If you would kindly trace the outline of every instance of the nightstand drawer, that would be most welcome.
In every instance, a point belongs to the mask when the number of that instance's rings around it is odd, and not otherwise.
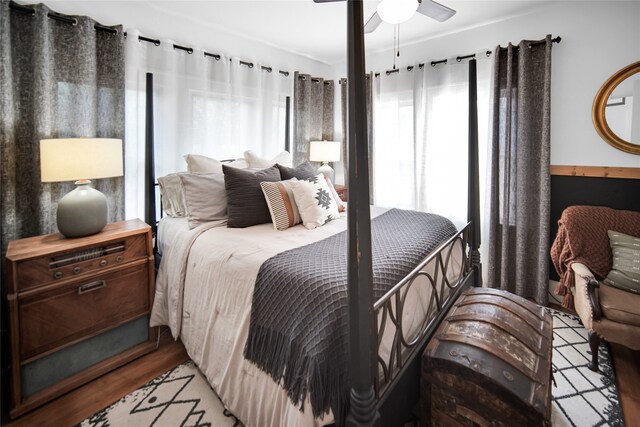
[[[100,271],[116,265],[125,264],[129,262],[147,257],[146,235],[140,234],[120,239],[78,248],[77,250],[50,254],[18,263],[17,274],[18,292],[62,281],[71,277],[100,274]]]
[[[66,345],[74,341],[113,327],[142,314],[149,310],[149,286],[143,285],[149,281],[149,262],[145,259],[109,273],[77,280],[43,292],[34,292],[27,296],[19,297],[20,335],[20,353],[23,360]]]
[[[149,316],[146,315],[79,342],[49,353],[45,356],[26,363],[22,367],[21,372],[22,386],[21,395],[23,399],[28,399],[42,391],[61,382],[77,376],[82,376],[85,370],[94,369],[106,360],[116,357],[120,354],[129,352],[137,346],[143,345],[149,345]]]

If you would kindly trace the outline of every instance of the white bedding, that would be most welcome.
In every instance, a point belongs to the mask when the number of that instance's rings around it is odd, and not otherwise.
[[[248,332],[254,283],[260,266],[264,261],[280,252],[320,240],[346,229],[347,215],[342,213],[340,218],[314,230],[309,230],[299,225],[283,231],[275,231],[272,224],[264,224],[243,229],[227,228],[224,223],[207,223],[189,231],[186,218],[165,218],[159,224],[159,248],[163,256],[156,283],[156,294],[151,319],[151,326],[169,325],[175,339],[180,338],[190,356],[194,360],[229,410],[248,426],[313,426],[331,424],[334,416],[329,412],[321,419],[314,420],[308,398],[303,411],[292,405],[284,390],[267,375],[243,357],[244,346]],[[411,309],[405,311],[406,325],[412,324],[411,319],[421,317],[406,314],[425,312],[430,290],[428,286],[412,286],[412,292],[420,288],[427,291],[422,297],[409,298]],[[383,213],[387,209],[372,207],[372,218]],[[393,335],[393,329],[386,325],[384,342]],[[404,330],[414,330],[419,322],[412,326],[405,326]]]

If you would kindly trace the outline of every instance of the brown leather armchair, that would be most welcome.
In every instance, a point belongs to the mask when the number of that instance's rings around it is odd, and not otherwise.
[[[603,284],[600,284],[586,266],[580,263],[573,263],[571,267],[574,273],[574,281],[575,287],[573,291],[575,308],[583,324],[588,331],[591,354],[591,361],[587,366],[593,371],[598,371],[598,348],[602,338],[606,341],[623,345],[634,350],[640,350],[640,295]]]

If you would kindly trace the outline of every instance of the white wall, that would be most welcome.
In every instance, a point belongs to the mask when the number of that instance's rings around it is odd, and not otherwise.
[[[461,32],[401,47],[400,65],[404,66],[471,53],[484,49],[492,50],[498,44],[504,46],[510,42],[516,44],[523,39],[541,39],[547,34],[563,37],[561,43],[553,46],[552,71],[551,163],[555,165],[574,165],[640,167],[640,156],[625,153],[606,144],[595,131],[591,119],[592,102],[598,90],[607,78],[621,68],[640,59],[640,1],[569,1],[548,3],[528,14]],[[383,52],[367,54],[367,70],[382,71],[392,68],[392,53],[390,49]],[[346,65],[342,63],[334,67],[334,77],[346,75]]]

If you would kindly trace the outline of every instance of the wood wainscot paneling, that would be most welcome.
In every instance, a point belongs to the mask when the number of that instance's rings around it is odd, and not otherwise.
[[[577,166],[555,165],[550,165],[550,174],[553,176],[575,176],[592,177],[611,178],[634,179],[640,179],[640,168],[620,167],[594,166]]]

